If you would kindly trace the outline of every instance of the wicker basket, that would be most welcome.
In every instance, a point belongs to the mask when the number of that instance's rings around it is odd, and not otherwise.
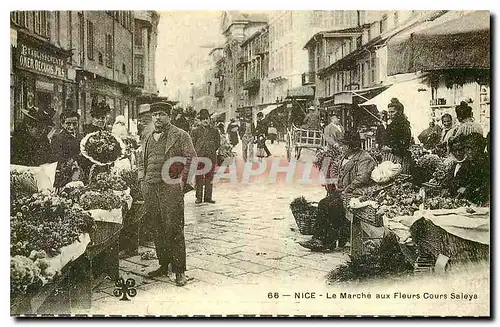
[[[312,235],[314,230],[314,226],[316,221],[317,211],[318,210],[316,202],[308,202],[307,208],[298,208],[292,204],[290,205],[292,213],[294,217],[298,227],[301,234],[306,235]]]
[[[437,226],[427,219],[420,219],[413,224],[410,229],[413,241],[418,245],[420,252],[430,255],[435,259],[441,254],[448,256],[451,263],[487,260],[489,257],[489,246],[484,244],[479,243],[464,239],[449,233],[441,227]]]
[[[90,233],[91,242],[88,248],[97,247],[105,243],[118,234],[121,230],[123,225],[115,223],[107,222],[96,221],[96,229]]]
[[[350,208],[349,203],[351,199],[357,196],[351,194],[343,197],[343,204],[345,209],[350,211],[353,215],[355,217],[362,221],[367,223],[375,227],[383,227],[383,216],[377,216],[377,209],[370,205],[360,208]]]

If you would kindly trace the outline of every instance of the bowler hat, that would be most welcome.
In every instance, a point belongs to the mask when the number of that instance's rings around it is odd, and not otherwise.
[[[200,120],[206,119],[210,118],[210,115],[207,109],[201,109],[198,114]]]
[[[25,115],[29,118],[35,121],[45,125],[48,126],[54,126],[54,123],[52,119],[55,113],[53,109],[42,109],[35,107],[33,107],[27,110],[23,109],[21,109],[24,115]]]
[[[348,130],[345,134],[344,136],[343,143],[346,145],[353,147],[361,147],[361,138],[359,132],[355,130]]]
[[[166,102],[155,102],[157,103],[152,103],[150,106],[149,112],[151,113],[155,112],[162,111],[170,115],[172,110],[172,105]]]
[[[106,116],[111,110],[110,106],[106,103],[103,101],[102,101],[96,105],[92,106],[91,109],[90,113],[92,117],[99,117]]]

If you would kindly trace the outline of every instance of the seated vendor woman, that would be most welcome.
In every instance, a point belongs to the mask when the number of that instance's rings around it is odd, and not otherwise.
[[[452,174],[448,188],[452,196],[466,199],[477,205],[483,205],[489,203],[490,191],[490,168],[489,161],[483,152],[484,146],[484,139],[482,135],[478,133],[474,133],[467,135],[461,134],[449,140],[450,153],[455,157],[456,161],[450,174]]]
[[[346,133],[343,143],[347,146],[345,154],[341,157],[339,171],[339,176],[337,188],[344,193],[352,193],[361,188],[373,184],[371,177],[371,173],[376,166],[376,162],[369,153],[361,148],[361,140],[359,132],[352,130]]]
[[[338,189],[333,185],[329,185],[327,197],[321,200],[318,205],[318,211],[316,219],[314,236],[310,241],[299,243],[302,246],[317,251],[326,251],[335,249],[338,240],[338,247],[343,247],[349,238],[350,234],[350,223],[346,218],[341,193],[351,193],[363,187],[371,184],[371,174],[376,165],[375,160],[365,151],[361,149],[361,139],[359,133],[351,130],[346,133],[343,143],[347,146],[347,150],[339,162],[340,165],[338,185]]]
[[[350,234],[349,221],[345,218],[345,214],[340,194],[336,189],[334,184],[329,184],[327,187],[328,192],[326,197],[321,200],[318,204],[318,206],[312,239],[304,242],[299,242],[300,245],[313,251],[322,252],[327,252],[333,250],[337,247],[337,240],[339,248],[344,247],[349,239]]]

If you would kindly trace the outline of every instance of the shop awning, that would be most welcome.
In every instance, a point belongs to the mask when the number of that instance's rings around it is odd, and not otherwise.
[[[281,104],[271,104],[266,106],[259,112],[263,113],[264,117],[266,116],[276,109]]]
[[[388,42],[388,75],[421,71],[425,71],[449,69],[490,69],[490,13],[486,11],[477,11],[443,22],[439,19],[434,22],[425,22],[426,28],[414,31],[403,38],[399,37]]]
[[[347,90],[339,92],[334,94],[332,99],[328,100],[323,103],[328,104],[356,104],[363,103],[377,95],[387,89],[390,85],[380,85],[374,87],[356,90]]]
[[[314,98],[314,91],[313,87],[309,86],[298,86],[300,87],[293,88],[288,90],[286,99],[306,98]]]
[[[411,124],[413,134],[417,135],[426,128],[427,128],[432,116],[431,109],[429,105],[431,97],[431,89],[423,81],[421,77],[415,79],[393,84],[383,92],[369,100],[359,105],[361,106],[376,105],[379,111],[386,110],[389,103],[392,98],[397,98],[404,106],[404,112]]]

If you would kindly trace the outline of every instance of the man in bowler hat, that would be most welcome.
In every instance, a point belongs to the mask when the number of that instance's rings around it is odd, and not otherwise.
[[[152,220],[152,225],[156,226],[155,245],[160,267],[148,274],[151,278],[168,274],[168,265],[172,264],[172,270],[176,275],[176,286],[184,286],[188,282],[185,275],[186,267],[186,253],[184,233],[184,194],[189,178],[189,173],[192,160],[196,160],[196,153],[191,138],[188,133],[171,124],[170,120],[172,111],[171,105],[165,102],[152,103],[149,110],[152,116],[152,121],[155,129],[143,138],[141,146],[141,157],[138,161],[138,177],[140,181],[148,218]]]
[[[207,109],[201,109],[198,116],[200,120],[200,126],[193,130],[191,134],[194,146],[198,157],[204,158],[210,162],[210,170],[204,174],[195,176],[196,187],[196,199],[195,203],[198,204],[203,201],[209,203],[215,203],[212,197],[213,191],[213,180],[216,162],[216,153],[220,146],[220,136],[218,130],[210,124],[210,115]],[[198,170],[203,170],[207,162],[201,161],[198,164]]]
[[[13,133],[11,139],[11,164],[30,166],[38,166],[47,163],[51,163],[56,161],[52,155],[48,134],[54,125],[52,118],[55,112],[50,109],[44,109],[33,107],[28,110],[23,109],[21,110],[24,115],[24,119],[21,125]]]

